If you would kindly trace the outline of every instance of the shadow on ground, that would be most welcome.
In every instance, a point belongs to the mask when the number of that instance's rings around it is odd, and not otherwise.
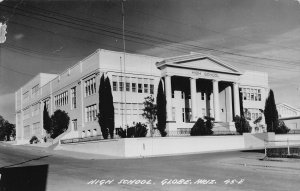
[[[46,165],[27,166],[15,167],[9,167],[1,168],[0,171],[0,191],[18,191],[22,190],[39,191],[46,191],[47,180],[48,174],[48,164],[44,164]]]

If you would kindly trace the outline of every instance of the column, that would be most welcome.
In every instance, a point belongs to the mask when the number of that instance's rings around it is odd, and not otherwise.
[[[240,107],[239,92],[239,88],[237,83],[233,83],[233,87],[234,101],[234,116],[239,115],[240,117]]]
[[[192,121],[197,121],[197,116],[198,118],[197,111],[197,106],[196,91],[196,79],[194,78],[190,78],[190,85],[191,101],[191,108],[192,112],[191,110],[192,114],[191,121],[194,122]]]
[[[219,81],[215,80],[213,80],[213,91],[214,107],[214,115],[215,121],[219,121],[220,119],[220,113],[219,98],[219,87],[218,85]]]
[[[172,121],[172,93],[171,80],[171,76],[165,76],[165,85],[166,101],[167,102],[166,105],[167,117],[167,121]]]
[[[232,122],[233,118],[232,105],[232,89],[230,84],[226,89],[226,106],[227,118],[227,122]]]

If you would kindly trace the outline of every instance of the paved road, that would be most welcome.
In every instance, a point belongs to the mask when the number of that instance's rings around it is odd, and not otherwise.
[[[74,191],[81,190],[186,190],[276,190],[280,191],[289,190],[299,190],[300,184],[300,169],[299,165],[300,161],[278,162],[264,163],[256,159],[263,157],[262,153],[248,152],[227,152],[203,154],[180,156],[173,156],[152,158],[130,159],[116,159],[90,160],[68,157],[60,155],[55,155],[49,152],[33,150],[29,148],[26,149],[14,146],[8,146],[0,143],[0,167],[19,164],[15,166],[27,166],[47,164],[49,167],[47,181],[47,191],[66,190]],[[151,184],[136,184],[128,185],[125,180],[122,184],[118,184],[122,179],[131,180],[146,180],[146,182]],[[176,185],[180,179],[185,179],[184,185]],[[228,179],[235,180],[233,184],[226,182]],[[275,167],[267,164],[272,163],[280,164]],[[289,164],[289,168],[286,168],[284,164]],[[173,184],[168,184],[170,179]],[[99,185],[104,182],[108,184]]]

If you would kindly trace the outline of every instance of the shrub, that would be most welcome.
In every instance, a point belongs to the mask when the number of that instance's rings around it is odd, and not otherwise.
[[[204,128],[205,124],[204,120],[202,118],[198,118],[198,119],[194,125],[193,126],[191,130],[191,136],[197,136],[201,135]]]
[[[205,124],[205,128],[204,135],[209,135],[213,134],[213,133],[212,129],[214,125],[213,120],[214,122],[214,118],[213,118],[206,116],[205,117],[206,121]]]
[[[36,144],[40,142],[38,138],[36,136],[32,136],[32,137],[29,142],[31,143],[29,144],[34,144],[32,143]]]
[[[67,130],[69,125],[69,121],[70,119],[68,115],[65,111],[61,110],[56,110],[52,116],[51,117],[53,128],[51,136],[51,138],[55,139],[58,136],[63,133]]]
[[[140,137],[146,137],[148,131],[147,126],[148,125],[139,122],[134,125],[135,126],[129,127],[127,125],[127,130],[121,129],[118,131],[118,135],[122,138]]]
[[[198,119],[192,128],[190,133],[192,137],[193,136],[205,135],[209,135],[213,134],[212,127],[213,129],[213,122],[211,122],[215,119],[210,117],[205,117],[206,121],[205,122],[202,118],[198,118]]]
[[[249,123],[246,119],[246,118],[242,116],[243,117],[241,117],[237,115],[234,117],[235,127],[237,132],[242,135],[244,133],[252,132],[251,131],[251,127]]]
[[[118,133],[119,137],[123,138],[127,138],[126,137],[127,133],[126,135],[126,130],[122,129],[121,127],[118,131]]]
[[[276,129],[275,128],[275,133],[278,134],[286,134],[291,130],[285,125],[284,121],[280,120],[278,120],[278,125]]]
[[[148,131],[147,126],[148,125],[139,122],[139,123],[136,124],[135,128],[135,132],[134,137],[146,137]]]

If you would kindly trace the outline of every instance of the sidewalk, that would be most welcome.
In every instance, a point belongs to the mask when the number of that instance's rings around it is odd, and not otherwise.
[[[300,173],[300,159],[290,158],[264,158],[264,155],[256,155],[258,156],[239,157],[227,159],[222,160],[221,164],[222,163],[226,165],[239,166],[249,167],[258,168],[266,170],[267,169],[272,170],[287,171]]]

